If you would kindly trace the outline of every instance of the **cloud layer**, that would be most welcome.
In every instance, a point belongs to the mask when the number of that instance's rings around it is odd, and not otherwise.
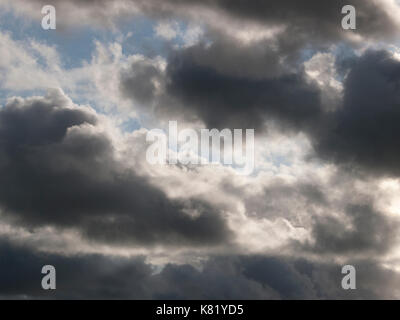
[[[48,37],[40,28],[42,1],[0,0],[1,16],[25,19],[32,32],[7,21],[0,25],[0,255],[5,263],[1,265],[0,298],[137,299],[350,299],[399,298],[398,287],[400,184],[398,167],[400,51],[398,39],[400,5],[391,0],[313,1],[227,1],[95,0],[51,1],[57,10],[57,30]],[[233,168],[222,165],[194,166],[175,165],[153,166],[146,162],[146,134],[150,129],[164,128],[171,119],[188,128],[256,129],[256,167],[253,175],[240,177]],[[40,288],[40,268],[46,264],[55,264],[57,271],[57,292],[47,292]],[[346,263],[357,267],[357,291],[344,291],[341,287],[341,268]],[[357,30],[347,32],[341,28],[341,7],[353,4],[357,11]]]

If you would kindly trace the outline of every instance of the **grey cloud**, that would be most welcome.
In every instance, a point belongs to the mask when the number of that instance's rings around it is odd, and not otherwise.
[[[306,80],[303,71],[259,79],[231,74],[225,70],[221,72],[198,57],[212,54],[212,49],[199,45],[192,48],[178,52],[170,59],[167,70],[167,92],[180,103],[169,104],[170,115],[176,113],[185,115],[189,119],[196,117],[205,122],[206,126],[212,128],[254,128],[259,131],[264,129],[266,121],[273,120],[278,123],[281,130],[307,133],[319,158],[365,174],[398,175],[399,151],[397,140],[399,136],[399,112],[397,107],[400,101],[398,90],[400,75],[400,64],[388,51],[368,51],[360,57],[353,56],[338,59],[338,71],[345,76],[343,101],[338,102],[338,108],[333,111],[326,111],[321,101],[321,91]]]
[[[266,120],[276,120],[283,130],[302,131],[308,134],[315,148],[317,157],[340,164],[353,170],[361,168],[364,173],[398,174],[397,129],[397,112],[398,96],[397,92],[398,62],[383,52],[368,52],[359,58],[354,56],[347,60],[342,57],[344,52],[339,52],[337,68],[341,77],[350,72],[344,82],[344,100],[334,104],[342,106],[334,112],[325,112],[320,90],[306,81],[299,59],[293,64],[287,64],[287,54],[280,44],[274,47],[267,40],[246,47],[217,31],[211,34],[212,44],[201,43],[192,47],[170,52],[166,77],[160,81],[166,86],[166,94],[158,97],[154,96],[154,87],[150,80],[154,76],[161,76],[150,69],[138,69],[146,71],[140,82],[133,72],[122,76],[122,91],[125,96],[156,105],[157,114],[167,118],[183,116],[189,121],[202,120],[209,128],[255,128],[258,132],[264,129]],[[345,2],[332,1],[328,4],[312,1],[300,4],[296,1],[287,0],[279,3],[262,2],[249,6],[239,1],[225,2],[206,2],[203,6],[215,6],[239,18],[278,21],[284,17],[293,26],[302,25],[288,33],[297,39],[301,38],[303,28],[307,29],[307,35],[321,32],[329,43],[332,39],[322,31],[342,36],[345,32],[332,24],[340,15],[340,8]],[[359,13],[359,31],[373,34],[378,31],[388,36],[393,30],[392,21],[385,16],[382,8],[376,8],[377,3],[368,1],[354,1]],[[316,23],[320,20],[327,23],[317,27]],[[286,41],[283,34],[278,41]],[[309,45],[315,40],[307,39]]]
[[[284,24],[287,28],[280,42],[282,46],[290,50],[299,44],[312,43],[324,43],[346,39],[345,34],[341,28],[341,20],[343,16],[341,12],[342,7],[349,4],[355,6],[358,12],[358,26],[356,33],[373,38],[386,37],[397,33],[396,24],[388,13],[383,5],[371,0],[338,0],[323,2],[316,0],[308,0],[300,3],[295,0],[283,0],[278,2],[270,0],[266,1],[254,1],[250,4],[244,0],[209,0],[205,1],[197,0],[152,0],[148,1],[138,0],[117,0],[118,3],[127,5],[131,4],[143,14],[156,19],[168,17],[193,18],[197,9],[202,8],[215,12],[222,17],[229,17],[245,24],[249,22],[257,22],[265,26],[279,25]],[[108,22],[116,18],[123,17],[126,13],[121,10],[112,13],[116,16],[107,17],[105,10],[107,6],[107,0],[73,0],[68,3],[72,8],[89,10],[89,16],[104,16],[104,21]],[[44,5],[49,3],[42,0],[33,0],[30,4]],[[52,0],[51,4],[58,5],[63,4],[62,0]]]
[[[202,43],[185,48],[177,52],[172,52],[171,57],[172,63],[184,60],[200,67],[207,67],[211,68],[220,74],[237,78],[245,78],[261,80],[267,78],[272,78],[281,76],[290,72],[290,66],[286,62],[285,57],[281,54],[280,50],[272,40],[263,40],[244,45],[239,41],[228,37],[216,31],[210,32],[206,35],[211,38],[211,42]]]
[[[394,22],[385,11],[384,7],[373,1],[354,0],[350,1],[340,0],[323,2],[316,0],[310,0],[299,2],[295,0],[271,1],[257,1],[250,6],[245,0],[223,0],[219,1],[207,1],[208,5],[217,7],[222,9],[222,12],[226,12],[238,18],[255,20],[260,22],[274,24],[285,23],[288,27],[281,41],[281,46],[292,47],[299,41],[309,44],[329,41],[330,42],[345,38],[345,33],[341,27],[341,20],[343,16],[340,10],[346,5],[353,5],[357,10],[358,23],[356,32],[368,37],[369,36],[375,37],[392,35],[397,33],[396,26]]]
[[[226,127],[241,128],[253,128],[260,129],[268,118],[281,120],[282,124],[297,127],[302,127],[311,119],[318,116],[320,111],[318,91],[313,86],[306,83],[303,74],[291,74],[276,78],[269,78],[257,80],[239,76],[231,76],[220,73],[213,68],[196,63],[190,53],[180,52],[170,59],[167,70],[168,78],[168,92],[181,100],[186,108],[192,108],[209,127],[222,128]],[[205,55],[211,54],[208,49],[200,45],[197,49]]]
[[[359,57],[341,60],[339,55],[337,67],[340,76],[344,78],[344,99],[340,107],[332,112],[326,112],[322,105],[319,88],[306,80],[302,65],[304,49],[314,52],[344,41],[348,34],[340,28],[340,9],[345,4],[354,4],[358,11],[358,33],[369,38],[387,40],[397,32],[393,21],[375,1],[312,1],[300,2],[296,0],[244,2],[240,0],[222,1],[175,1],[179,17],[193,11],[196,5],[218,10],[221,16],[236,19],[244,24],[255,21],[268,26],[284,23],[287,29],[272,41],[262,41],[249,45],[234,40],[210,23],[207,35],[209,42],[178,50],[171,50],[165,75],[152,65],[145,63],[136,63],[120,74],[121,94],[145,107],[152,105],[163,117],[182,116],[187,120],[201,120],[210,128],[254,128],[264,130],[266,121],[275,120],[283,130],[305,132],[310,138],[318,158],[341,165],[350,176],[360,169],[362,173],[399,176],[399,147],[399,62],[386,52],[368,52]],[[95,115],[76,108],[65,108],[69,103],[58,94],[43,99],[15,100],[0,110],[0,207],[6,217],[15,223],[32,228],[49,225],[61,228],[75,228],[88,238],[110,244],[138,245],[210,246],[228,242],[232,235],[218,210],[198,200],[172,200],[134,171],[128,170],[115,157],[112,141],[104,134],[86,131],[75,126],[86,125],[95,127],[99,120]],[[61,267],[61,274],[67,274],[60,282],[68,290],[59,297],[166,298],[282,298],[286,299],[317,298],[393,298],[399,282],[398,274],[381,268],[374,259],[349,262],[357,265],[359,290],[345,293],[340,287],[340,266],[276,257],[213,257],[199,270],[189,265],[167,265],[159,275],[152,275],[152,268],[141,259],[129,261],[96,256],[69,258],[21,251],[2,245],[2,255],[10,266],[3,274],[4,291],[0,295],[46,297],[36,286],[38,265],[51,260]],[[288,185],[278,184],[265,189],[262,198],[252,197],[245,200],[246,211],[256,212],[257,216],[284,217],[295,223],[299,209],[313,216],[317,209],[325,214],[314,219],[311,232],[315,242],[294,246],[300,253],[343,255],[370,254],[378,258],[389,251],[397,238],[398,223],[375,209],[372,203],[351,202],[351,188],[343,199],[332,203],[318,186],[311,184]],[[170,7],[171,1],[135,1],[142,11],[155,19],[175,16]],[[103,10],[105,2],[101,0],[84,2],[76,0],[70,3]],[[17,285],[12,279],[25,270],[20,258],[24,254],[31,268]],[[159,96],[154,80],[159,81],[167,90]],[[78,283],[86,282],[83,275],[94,290],[78,288]],[[343,213],[343,221],[330,215],[333,209]],[[187,211],[201,212],[196,218],[188,216]],[[122,282],[124,272],[128,275],[128,281]],[[69,271],[76,265],[79,271]],[[330,188],[340,188],[333,183]]]
[[[348,168],[360,168],[369,174],[398,175],[400,156],[398,145],[400,134],[399,124],[400,118],[400,111],[399,107],[400,99],[398,89],[400,82],[400,62],[392,58],[391,54],[385,51],[370,51],[358,58],[341,61],[340,65],[343,70],[347,70],[348,74],[344,84],[344,99],[342,107],[329,117],[325,127],[312,133],[314,137],[316,153],[325,160],[337,162]]]
[[[398,133],[398,116],[397,107],[399,100],[397,91],[399,62],[391,57],[389,53],[369,51],[360,57],[353,56],[349,59],[342,59],[343,52],[338,54],[338,72],[342,76],[349,72],[344,82],[344,101],[337,104],[342,106],[334,112],[325,112],[321,100],[321,92],[306,81],[298,60],[289,68],[282,61],[288,62],[287,56],[298,51],[294,47],[287,52],[282,43],[274,47],[266,41],[247,46],[242,45],[217,32],[210,36],[215,41],[209,45],[201,44],[174,52],[170,56],[165,80],[167,92],[157,103],[164,116],[184,115],[187,120],[202,120],[209,127],[223,128],[228,127],[264,129],[266,120],[276,120],[284,130],[304,131],[311,138],[318,157],[354,169],[370,174],[398,175],[399,152],[397,147]],[[241,19],[255,19],[259,21],[279,22],[284,19],[290,26],[288,33],[279,36],[278,42],[300,41],[304,30],[307,37],[304,41],[312,50],[312,42],[318,42],[319,34],[332,45],[334,39],[346,35],[340,26],[340,8],[345,4],[353,4],[358,10],[358,32],[373,35],[381,34],[388,35],[396,33],[392,22],[376,2],[368,1],[355,2],[332,1],[323,4],[319,1],[309,1],[300,4],[296,1],[287,0],[276,3],[265,1],[250,5],[240,1],[227,2],[223,1],[207,2],[202,5],[220,8],[224,12]],[[137,92],[143,85],[135,86],[128,81],[123,81],[125,94],[149,95]],[[310,39],[310,33],[317,37]]]
[[[114,299],[120,298],[131,299],[149,298],[146,280],[151,276],[152,270],[150,266],[145,264],[143,256],[131,259],[123,259],[116,257],[109,257],[98,255],[65,256],[33,251],[27,248],[14,245],[3,239],[0,242],[0,253],[2,257],[0,283],[0,294],[3,299]],[[44,265],[53,265],[56,269],[57,291],[46,291],[41,288],[41,280],[43,276],[40,271]]]
[[[147,62],[139,61],[140,62],[135,62],[131,65],[130,69],[122,71],[121,76],[120,74],[121,87],[120,89],[124,96],[135,100],[143,105],[150,104],[155,97],[156,96],[157,86],[156,82],[162,82],[164,77],[159,69],[153,65]]]
[[[376,257],[382,256],[395,249],[398,239],[399,222],[397,218],[380,211],[374,207],[374,198],[367,190],[359,191],[355,186],[352,175],[348,177],[344,172],[340,172],[325,183],[300,181],[295,183],[289,183],[280,179],[270,180],[267,186],[263,187],[263,192],[259,194],[252,194],[242,197],[248,215],[253,219],[268,219],[272,221],[279,218],[283,218],[290,222],[294,227],[310,230],[311,241],[301,242],[293,239],[288,246],[291,252],[301,252],[315,254],[322,256],[341,256],[350,257],[358,255],[364,257],[372,255]],[[224,190],[232,195],[242,192],[241,190],[229,185],[223,185]],[[335,190],[334,195],[331,190]]]
[[[53,105],[50,98],[33,98],[29,100],[13,100],[0,110],[0,173],[2,180],[0,187],[0,206],[4,214],[15,223],[35,227],[48,225],[77,228],[89,238],[109,243],[150,245],[157,244],[191,246],[214,245],[227,241],[230,237],[230,233],[220,213],[215,209],[196,199],[182,200],[171,200],[161,191],[131,170],[126,169],[122,162],[115,159],[112,141],[104,133],[92,133],[76,127],[84,123],[94,125],[97,117],[80,109]],[[198,212],[196,217],[191,216],[188,212]]]
[[[169,61],[164,81],[166,90],[166,94],[156,97],[153,93],[151,82],[145,81],[154,73],[147,69],[146,76],[140,79],[147,84],[135,85],[137,79],[133,71],[130,77],[125,74],[121,75],[122,91],[125,96],[131,96],[140,100],[144,95],[156,105],[156,112],[170,118],[174,116],[183,116],[187,120],[202,120],[210,128],[248,128],[263,129],[266,121],[270,119],[278,121],[281,125],[290,129],[296,128],[298,130],[315,122],[321,114],[319,91],[311,84],[307,83],[303,72],[286,74],[282,76],[258,79],[231,74],[222,73],[210,66],[198,60],[199,55],[209,60],[213,55],[213,51],[202,44],[195,47],[173,53]]]
[[[295,225],[302,225],[303,221],[299,217],[306,212],[308,217],[315,215],[318,209],[322,207],[327,211],[331,211],[331,205],[322,186],[307,182],[301,182],[293,184],[288,184],[283,181],[278,180],[265,187],[261,195],[251,195],[244,200],[246,212],[253,214],[258,217],[264,217],[273,218],[282,217],[288,219]]]
[[[306,249],[318,254],[345,254],[372,253],[376,255],[381,255],[386,253],[391,249],[397,238],[398,222],[396,219],[392,219],[377,211],[369,204],[355,204],[353,205],[348,205],[346,209],[346,214],[343,219],[326,216],[315,218],[312,234],[315,242],[313,245],[306,245]]]
[[[65,256],[41,253],[13,245],[3,239],[0,242],[0,251],[2,259],[0,279],[0,295],[4,298],[55,299],[225,299],[390,299],[396,298],[396,289],[400,280],[398,273],[384,268],[375,262],[362,260],[350,261],[357,269],[357,290],[344,291],[341,287],[341,265],[314,262],[303,259],[292,259],[276,256],[219,256],[211,257],[203,263],[201,271],[189,265],[168,264],[158,273],[154,273],[154,265],[146,263],[143,257],[122,258],[98,255]],[[55,265],[57,272],[57,291],[45,291],[41,289],[41,267],[47,264]]]

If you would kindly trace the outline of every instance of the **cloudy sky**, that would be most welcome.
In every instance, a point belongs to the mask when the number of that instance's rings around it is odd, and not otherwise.
[[[400,5],[394,0],[282,0],[278,1],[210,0],[12,0],[0,1],[0,298],[135,299],[343,299],[400,298],[400,36]],[[255,172],[241,176],[235,167],[220,164],[196,166],[181,165],[151,165],[146,161],[147,131],[158,128],[167,130],[169,120],[178,121],[180,128],[255,129]],[[57,290],[48,292],[41,288],[41,267],[50,264],[57,269]],[[350,3],[357,9],[357,30],[343,30],[341,8]],[[341,268],[348,263],[357,269],[357,290],[343,290]],[[57,30],[42,30],[42,6],[50,4],[56,8]]]

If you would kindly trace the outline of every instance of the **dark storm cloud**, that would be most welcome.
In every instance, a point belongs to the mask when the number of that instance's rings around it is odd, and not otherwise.
[[[147,283],[152,271],[149,265],[145,264],[144,259],[140,257],[128,260],[116,257],[107,257],[100,255],[65,256],[32,251],[32,250],[14,245],[4,240],[0,240],[1,273],[0,280],[0,294],[3,298],[16,299],[94,299],[98,298],[107,299],[116,299],[120,298],[132,299],[149,298]],[[56,269],[56,284],[57,288],[54,292],[42,290],[41,283],[42,276],[41,271],[44,265],[53,265]]]
[[[195,110],[196,114],[202,119],[209,128],[251,128],[260,129],[269,117],[280,120],[290,126],[300,127],[304,125],[319,113],[319,106],[318,93],[305,83],[301,75],[289,75],[281,78],[269,80],[254,80],[238,77],[229,77],[218,73],[213,69],[196,65],[184,58],[178,57],[167,66],[171,82],[168,87],[168,91],[175,96],[180,98],[184,105]]]
[[[359,166],[365,169],[370,173],[375,173],[393,175],[399,175],[400,151],[399,147],[400,131],[400,91],[400,62],[394,59],[389,52],[382,51],[371,51],[356,59],[352,59],[348,75],[344,83],[344,100],[342,108],[333,115],[329,122],[329,126],[322,132],[314,133],[317,135],[315,144],[317,153],[325,159],[334,161],[343,165],[353,167]]]
[[[171,63],[178,62],[184,59],[188,62],[199,66],[212,68],[219,74],[240,78],[247,78],[261,80],[267,78],[271,78],[278,77],[289,72],[289,66],[281,60],[284,58],[280,53],[279,48],[275,47],[270,41],[266,40],[255,42],[248,45],[244,45],[239,41],[228,37],[220,33],[215,32],[209,35],[212,39],[212,43],[202,43],[185,48],[179,51],[173,52],[170,56]]]
[[[290,74],[275,78],[254,80],[241,76],[230,76],[220,73],[213,68],[197,64],[189,53],[180,52],[169,61],[167,72],[168,81],[167,88],[170,94],[182,101],[184,112],[186,108],[192,109],[209,128],[250,128],[261,129],[266,120],[270,118],[280,121],[285,126],[300,128],[306,125],[320,114],[319,95],[317,89],[306,83],[303,74]],[[207,49],[200,45],[198,48],[189,50],[204,50],[207,55]]]
[[[307,244],[305,248],[315,253],[326,254],[354,254],[368,252],[378,255],[384,254],[390,249],[397,238],[398,221],[390,218],[377,211],[369,204],[348,205],[345,214],[342,219],[328,216],[316,217],[312,231],[313,238],[315,242],[313,245]]]
[[[56,299],[233,299],[381,299],[395,298],[396,288],[400,283],[399,274],[381,267],[373,261],[352,261],[357,271],[357,290],[344,291],[341,287],[341,266],[335,263],[329,264],[317,263],[301,259],[291,259],[275,256],[224,256],[210,257],[202,266],[201,271],[189,265],[168,264],[158,273],[154,273],[154,265],[146,263],[142,257],[126,258],[98,255],[65,256],[56,254],[42,253],[14,245],[3,239],[0,243],[1,270],[0,277],[0,294],[1,298]],[[41,290],[41,267],[49,264],[56,267],[57,289],[53,291]]]
[[[357,290],[343,290],[341,286],[342,275],[341,271],[342,265],[334,263],[322,263],[314,262],[303,259],[287,258],[276,256],[221,256],[209,258],[200,271],[190,266],[167,265],[160,275],[156,278],[159,288],[156,298],[192,299],[312,299],[396,299],[396,288],[400,283],[399,274],[383,267],[372,260],[355,260],[348,262],[356,267],[357,273]]]
[[[10,102],[0,110],[0,173],[2,180],[0,187],[0,207],[7,217],[18,223],[34,227],[48,225],[78,228],[88,237],[108,243],[126,244],[133,243],[148,245],[156,244],[207,245],[217,244],[228,239],[230,233],[218,211],[196,199],[188,200],[169,200],[163,192],[152,186],[144,179],[131,170],[125,169],[123,164],[115,159],[112,142],[105,134],[92,132],[74,127],[83,124],[96,124],[96,116],[80,109],[53,105],[62,94],[53,92],[48,98],[17,99]],[[196,217],[191,216],[189,212],[197,212]]]
[[[202,120],[208,128],[248,128],[263,129],[266,120],[272,119],[278,121],[284,128],[300,130],[316,122],[321,113],[319,91],[312,84],[306,83],[304,72],[283,74],[278,77],[273,76],[266,78],[253,77],[254,73],[248,77],[239,74],[237,66],[233,68],[233,63],[227,63],[223,66],[224,53],[213,55],[222,48],[207,47],[201,44],[194,47],[174,53],[170,58],[165,77],[161,75],[154,67],[142,64],[133,64],[131,69],[126,70],[121,73],[121,90],[124,96],[140,102],[150,104],[155,103],[157,112],[169,118],[183,116],[188,120]],[[154,80],[159,80],[165,87],[166,93],[156,97]],[[220,68],[226,73],[219,72],[217,68],[206,64],[213,60],[215,65],[221,60]],[[244,55],[238,51],[238,57]]]

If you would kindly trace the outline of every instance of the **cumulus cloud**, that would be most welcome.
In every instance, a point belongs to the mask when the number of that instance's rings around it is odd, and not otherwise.
[[[163,192],[152,186],[142,177],[130,170],[120,161],[116,159],[113,143],[104,131],[96,131],[96,126],[99,120],[94,111],[76,107],[59,91],[51,91],[48,96],[27,99],[17,98],[11,99],[0,112],[1,169],[3,180],[0,189],[0,204],[3,213],[19,223],[29,226],[51,226],[78,228],[89,238],[115,243],[166,244],[208,245],[221,243],[229,238],[229,231],[224,222],[220,213],[200,201],[194,199],[183,201],[168,199]]]
[[[169,78],[168,91],[183,102],[183,105],[194,109],[197,115],[205,122],[208,127],[225,128],[251,128],[260,129],[269,117],[282,121],[283,126],[287,123],[291,126],[299,126],[306,125],[306,122],[318,117],[319,111],[319,100],[318,91],[306,83],[302,74],[290,74],[278,78],[257,80],[247,79],[243,77],[231,77],[224,74],[219,74],[215,69],[197,64],[188,56],[183,54],[175,57],[170,61],[167,71]]]
[[[343,104],[339,110],[333,114],[329,122],[329,126],[317,139],[316,147],[318,154],[327,159],[335,161],[346,166],[356,167],[360,166],[369,173],[374,173],[392,175],[398,175],[399,152],[397,147],[399,114],[399,96],[397,88],[399,83],[399,70],[400,65],[398,60],[394,59],[392,54],[387,51],[368,51],[360,57],[351,59],[349,63],[342,62],[342,68],[346,69],[348,73],[344,85],[344,97]]]

